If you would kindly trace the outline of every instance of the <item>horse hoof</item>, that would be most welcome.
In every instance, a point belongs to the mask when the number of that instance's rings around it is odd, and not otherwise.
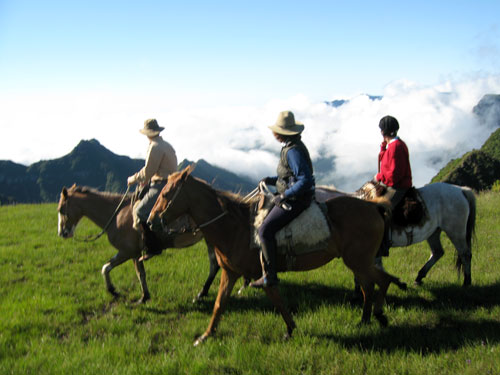
[[[208,336],[204,334],[205,335],[200,336],[198,339],[197,338],[193,344],[194,347],[197,347],[198,346],[207,340]]]
[[[144,304],[151,299],[149,295],[144,295],[146,296],[143,296],[135,303],[139,305]]]
[[[195,304],[201,302],[202,298],[206,296],[207,295],[201,292],[194,298],[193,299],[192,303]]]
[[[414,281],[414,285],[417,286],[422,286],[423,284],[422,280],[417,279]]]
[[[377,320],[378,320],[379,324],[383,327],[387,327],[388,325],[388,320],[386,316],[382,313],[375,313],[374,315]]]
[[[119,293],[114,290],[109,290],[110,293],[114,299],[117,299],[121,297],[120,293]]]
[[[461,285],[465,288],[470,286],[471,284],[471,280],[470,275],[468,278],[467,275],[464,279],[463,285]]]

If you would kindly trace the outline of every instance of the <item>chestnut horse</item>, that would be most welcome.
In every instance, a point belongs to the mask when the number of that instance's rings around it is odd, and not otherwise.
[[[193,343],[197,346],[215,332],[223,310],[237,279],[243,276],[249,279],[259,278],[262,272],[258,248],[251,245],[252,227],[250,223],[255,200],[248,202],[238,195],[215,190],[204,181],[191,176],[192,169],[188,167],[182,171],[171,174],[148,219],[150,224],[160,219],[167,224],[187,213],[201,229],[206,240],[213,244],[222,270],[218,295],[215,303],[211,320],[205,333]],[[361,284],[364,300],[362,323],[369,323],[373,306],[374,315],[383,326],[388,322],[382,311],[386,293],[391,281],[404,290],[406,285],[393,276],[375,267],[374,259],[382,239],[385,225],[382,205],[345,196],[326,201],[331,232],[326,249],[297,256],[293,268],[287,270],[302,271],[315,269],[327,263],[334,258],[341,257],[346,265],[351,269]],[[277,287],[267,287],[265,292],[282,315],[287,327],[287,337],[291,336],[296,324],[282,300]],[[287,271],[285,258],[278,254],[277,259],[277,271]],[[373,290],[376,283],[379,287],[378,294]]]
[[[113,218],[106,232],[109,242],[119,251],[102,268],[102,274],[105,280],[107,290],[115,297],[119,296],[110,278],[110,271],[131,258],[135,267],[136,273],[141,285],[142,293],[139,304],[151,299],[146,280],[146,274],[144,266],[139,260],[143,246],[141,235],[133,226],[132,208],[131,203],[132,195],[125,197],[117,214],[113,215],[123,198],[122,195],[96,191],[92,188],[74,186],[68,189],[63,187],[60,197],[58,208],[59,221],[58,226],[58,235],[65,239],[73,237],[75,228],[82,217],[87,217],[99,227],[104,228],[109,220]],[[195,301],[206,295],[211,284],[219,268],[217,264],[213,247],[207,243],[207,247],[210,263],[210,273],[202,289],[194,300]],[[200,241],[203,237],[200,232],[194,234],[190,233],[176,234],[172,239],[173,248],[182,248],[191,246]]]

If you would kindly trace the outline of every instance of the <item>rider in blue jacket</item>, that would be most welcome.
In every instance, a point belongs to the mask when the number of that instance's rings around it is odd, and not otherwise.
[[[274,205],[270,212],[259,229],[259,235],[263,259],[263,276],[249,285],[258,288],[273,286],[279,282],[276,270],[276,241],[275,236],[277,232],[289,223],[307,208],[308,208],[314,198],[315,190],[315,183],[312,164],[308,150],[301,140],[301,134],[304,129],[304,125],[295,121],[293,113],[288,110],[280,113],[276,124],[269,127],[278,141],[284,144],[277,169],[277,176],[264,178],[263,181],[268,185],[276,186],[277,193],[273,200]],[[281,205],[285,202],[290,206],[291,210],[285,210]]]

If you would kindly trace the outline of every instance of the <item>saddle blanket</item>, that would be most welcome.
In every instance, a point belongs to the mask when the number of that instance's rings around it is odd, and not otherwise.
[[[297,255],[325,249],[330,237],[330,230],[328,222],[323,212],[318,203],[312,202],[310,206],[295,219],[276,234],[276,238],[278,249],[278,253],[289,255]],[[254,240],[257,247],[261,247],[258,231],[270,209],[263,208],[256,215],[254,222]]]

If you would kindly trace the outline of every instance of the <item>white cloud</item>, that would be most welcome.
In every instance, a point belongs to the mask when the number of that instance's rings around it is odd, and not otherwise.
[[[138,132],[146,118],[155,117],[165,129],[163,135],[176,149],[179,161],[185,158],[195,161],[202,158],[208,162],[251,177],[256,180],[275,173],[280,148],[267,126],[274,123],[280,110],[293,110],[297,119],[306,125],[303,138],[314,160],[334,160],[328,179],[319,182],[332,183],[343,190],[353,190],[376,173],[380,136],[378,125],[379,119],[389,113],[400,121],[400,135],[409,146],[415,186],[420,186],[428,182],[450,158],[461,156],[465,152],[481,146],[490,134],[491,128],[479,125],[472,114],[472,109],[485,93],[500,93],[500,76],[479,77],[457,82],[449,81],[430,87],[403,80],[393,82],[386,87],[381,100],[370,100],[365,94],[349,98],[349,102],[337,108],[311,101],[303,95],[273,100],[261,106],[205,105],[200,98],[179,97],[158,93],[117,94],[109,92],[58,95],[41,93],[28,95],[11,93],[0,96],[1,103],[0,120],[2,135],[0,142],[0,158],[28,164],[44,159],[58,158],[68,153],[82,139],[96,138],[103,145],[118,154],[144,158],[148,140]]]

